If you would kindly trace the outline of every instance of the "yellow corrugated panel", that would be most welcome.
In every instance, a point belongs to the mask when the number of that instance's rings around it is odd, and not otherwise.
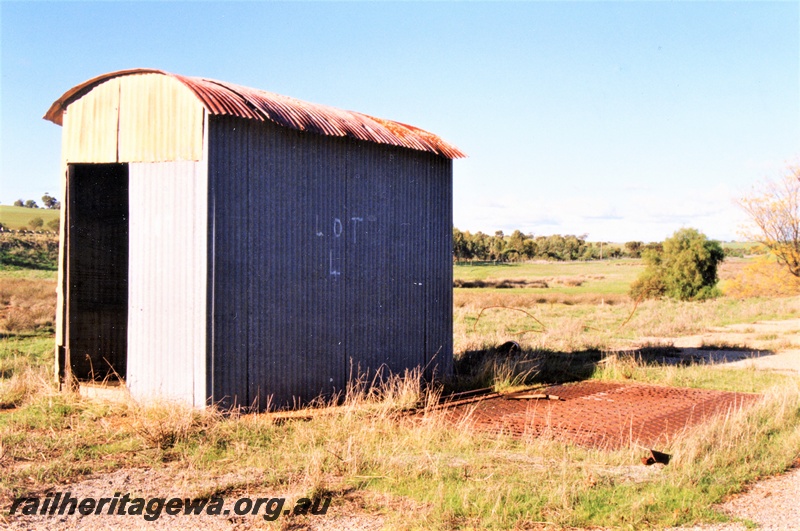
[[[119,162],[196,161],[202,159],[203,135],[203,118],[204,108],[190,89],[172,77],[159,74],[141,74],[118,78],[121,84],[121,106],[119,116]]]
[[[100,163],[117,161],[117,130],[120,88],[120,78],[114,78],[94,87],[89,93],[69,105],[64,115],[63,126],[63,155],[67,163],[91,162]]]
[[[94,87],[86,94],[68,104],[63,121],[63,154],[65,163],[146,162],[175,161],[179,160],[196,161],[202,159],[204,107],[191,90],[174,78],[158,74],[144,74],[113,78]]]

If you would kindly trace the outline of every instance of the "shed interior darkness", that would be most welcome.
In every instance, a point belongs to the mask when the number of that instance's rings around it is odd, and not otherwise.
[[[129,181],[127,164],[69,164],[67,179],[66,238],[65,242],[66,264],[66,348],[60,366],[81,381],[125,378],[127,361],[128,285]]]

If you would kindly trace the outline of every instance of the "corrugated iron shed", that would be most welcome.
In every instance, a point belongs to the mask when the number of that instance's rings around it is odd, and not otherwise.
[[[341,392],[353,378],[382,371],[399,373],[419,366],[430,379],[452,371],[452,159],[465,155],[437,136],[419,128],[223,82],[175,75],[150,68],[107,73],[72,88],[53,104],[44,118],[63,125],[64,194],[56,335],[58,373],[67,381],[120,374],[136,398],[159,396],[199,405],[215,403],[225,406],[285,407]]]

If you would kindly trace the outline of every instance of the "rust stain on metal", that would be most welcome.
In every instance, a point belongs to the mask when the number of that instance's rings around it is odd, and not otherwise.
[[[66,107],[102,83],[123,76],[154,73],[172,77],[178,80],[191,90],[203,104],[209,114],[233,116],[260,121],[267,120],[288,128],[330,136],[351,137],[356,139],[434,153],[452,159],[466,157],[463,152],[434,134],[413,126],[360,113],[302,101],[297,99],[230,83],[197,77],[182,76],[155,69],[130,69],[105,74],[87,81],[69,90],[50,107],[44,118],[61,126]]]
[[[640,444],[649,448],[662,446],[681,431],[706,421],[716,415],[751,404],[760,395],[695,389],[675,388],[640,384],[586,381],[580,383],[555,386],[539,390],[538,394],[557,396],[561,400],[522,399],[510,400],[504,397],[495,397],[450,408],[449,417],[458,421],[470,415],[476,429],[510,434],[516,437],[529,437],[550,436],[563,439],[583,446],[619,448],[632,444]],[[519,395],[531,394],[527,390]]]

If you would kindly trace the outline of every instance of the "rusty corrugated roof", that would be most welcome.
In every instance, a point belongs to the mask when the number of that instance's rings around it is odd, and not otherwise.
[[[84,95],[94,87],[112,78],[129,75],[155,73],[173,77],[188,87],[200,100],[210,115],[228,115],[262,121],[267,120],[288,128],[331,136],[347,136],[361,140],[430,152],[450,158],[462,158],[467,156],[456,147],[446,142],[436,135],[416,127],[351,111],[342,110],[328,106],[306,102],[293,98],[229,83],[204,78],[183,76],[154,69],[130,69],[104,74],[89,80],[69,90],[51,105],[44,118],[61,126],[63,112],[70,103]]]

